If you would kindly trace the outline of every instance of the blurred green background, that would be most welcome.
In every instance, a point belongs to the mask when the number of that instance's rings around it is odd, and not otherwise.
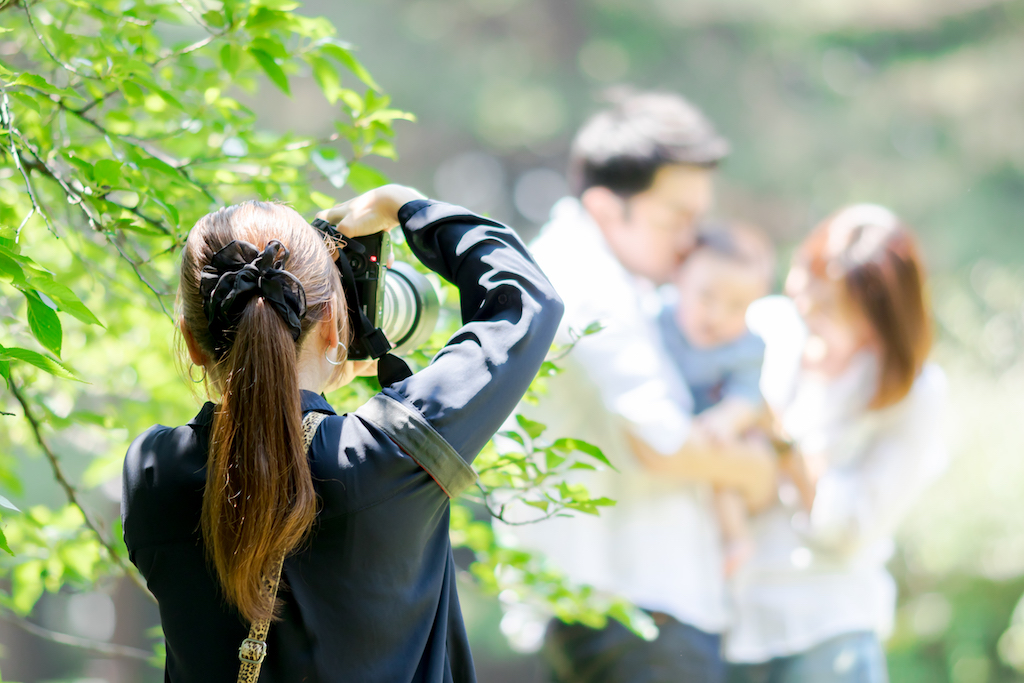
[[[1024,586],[1024,153],[1024,2],[970,0],[545,0],[344,1],[307,2],[307,11],[330,15],[398,106],[418,114],[418,124],[398,123],[399,162],[380,166],[390,177],[510,222],[530,236],[564,188],[564,167],[571,136],[608,87],[623,84],[676,91],[695,101],[734,144],[719,176],[717,212],[763,225],[776,239],[784,255],[823,216],[847,201],[873,201],[889,205],[917,229],[929,260],[939,336],[935,357],[949,373],[952,403],[947,428],[954,460],[947,474],[923,499],[901,532],[900,552],[891,565],[901,586],[898,628],[889,645],[891,679],[897,682],[981,683],[1024,679],[1024,607],[1012,616]],[[501,612],[492,601],[465,598],[482,680],[543,680],[537,663],[510,651],[497,630]],[[329,114],[310,109],[298,90],[292,102],[265,113],[276,124],[312,132],[328,125]]]
[[[716,212],[760,224],[772,233],[785,255],[820,218],[847,201],[886,203],[916,227],[928,256],[939,336],[935,357],[950,375],[951,407],[946,428],[954,458],[948,473],[923,499],[901,531],[900,551],[891,565],[901,587],[897,630],[888,647],[893,681],[972,683],[1024,680],[1024,607],[1016,608],[1024,587],[1024,230],[1024,1],[956,0],[452,0],[310,0],[303,12],[330,17],[398,107],[417,113],[418,123],[397,122],[399,162],[373,162],[391,178],[513,224],[530,238],[565,188],[564,167],[571,135],[609,87],[623,84],[681,92],[702,108],[732,142],[734,151],[720,171]],[[476,594],[467,582],[462,597],[482,682],[546,680],[535,656],[512,652],[501,634],[498,601]],[[290,99],[266,88],[252,105],[266,126],[309,134],[329,132],[335,115],[311,78],[295,76]],[[16,669],[19,637],[7,643],[4,673]],[[99,673],[75,680],[140,680],[134,674]],[[65,654],[50,655],[46,670],[56,673]],[[71,598],[57,596],[48,609],[63,611]]]

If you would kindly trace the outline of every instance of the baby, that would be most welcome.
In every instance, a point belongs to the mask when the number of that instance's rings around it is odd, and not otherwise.
[[[700,440],[727,441],[739,439],[756,426],[764,414],[763,400],[758,386],[764,351],[764,343],[748,330],[745,321],[746,310],[753,301],[770,293],[774,263],[774,252],[770,240],[759,229],[739,224],[724,224],[703,231],[695,249],[678,271],[674,281],[678,296],[677,304],[664,308],[658,320],[665,347],[693,393],[695,418],[692,438]],[[715,490],[716,508],[725,543],[725,574],[731,576],[753,551],[744,501],[738,493],[730,490]]]

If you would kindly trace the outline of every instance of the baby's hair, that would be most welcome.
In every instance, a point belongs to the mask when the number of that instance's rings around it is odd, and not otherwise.
[[[756,270],[769,289],[772,285],[775,273],[775,250],[770,238],[763,230],[751,224],[735,221],[716,220],[703,223],[699,228],[698,237],[694,253],[706,251],[750,269]]]

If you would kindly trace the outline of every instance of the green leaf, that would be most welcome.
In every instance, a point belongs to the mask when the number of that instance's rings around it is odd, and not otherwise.
[[[253,56],[264,71],[271,80],[277,87],[290,96],[290,90],[287,76],[271,55],[264,51],[256,48],[249,48],[249,52]]]
[[[526,505],[528,505],[540,509],[546,513],[549,507],[549,502],[543,500],[541,501],[524,501]]]
[[[416,117],[411,113],[396,109],[381,109],[361,119],[366,122],[375,121],[389,122],[395,120],[399,120],[416,121]]]
[[[216,28],[222,28],[226,25],[225,17],[222,13],[215,10],[211,10],[202,14],[203,20],[208,24]]]
[[[515,431],[500,431],[500,436],[511,439],[518,443],[521,447],[525,448],[526,446],[525,441],[521,434]]]
[[[70,153],[64,155],[64,158],[78,169],[87,180],[92,181],[94,176],[94,166],[90,163]]]
[[[516,421],[526,434],[532,439],[536,439],[543,433],[546,428],[544,424],[531,420],[520,414],[516,414]]]
[[[388,178],[379,171],[370,167],[357,162],[349,163],[349,174],[347,180],[348,184],[358,193],[362,193],[388,183]]]
[[[257,49],[265,52],[275,59],[288,59],[289,53],[281,41],[274,37],[260,37],[253,40],[249,49]]]
[[[369,153],[394,160],[397,160],[397,152],[393,143],[387,140],[378,140],[370,148]]]
[[[71,289],[53,280],[52,276],[47,273],[32,275],[28,280],[28,284],[35,289],[44,293],[56,302],[60,310],[69,314],[87,324],[93,324],[103,326],[99,319],[85,306]]]
[[[9,361],[0,361],[0,375],[9,385],[10,371],[10,365]]]
[[[184,107],[178,99],[168,91],[161,87],[152,79],[141,74],[134,74],[135,79],[153,93],[157,94],[165,102],[169,105],[174,107],[182,111],[186,111]]]
[[[28,303],[28,319],[31,331],[42,346],[53,353],[59,358],[61,354],[62,336],[61,324],[56,312],[44,302],[36,291],[24,292]]]
[[[338,203],[334,198],[317,191],[310,191],[310,200],[320,209],[327,209],[332,207]]]
[[[552,444],[552,448],[567,453],[576,451],[581,452],[608,466],[614,470],[614,467],[603,453],[601,449],[587,442],[578,439],[570,438],[562,438],[557,440]]]
[[[266,7],[253,7],[245,22],[245,28],[255,34],[264,34],[275,28],[285,28],[291,24],[292,18],[287,12],[270,9]]]
[[[339,97],[352,112],[354,116],[358,116],[365,108],[365,103],[363,99],[358,93],[351,89],[341,88],[339,93]],[[342,135],[346,135],[346,131],[342,129],[347,125],[339,121],[335,123],[336,128]]]
[[[118,185],[121,180],[121,170],[122,166],[121,162],[111,159],[101,159],[94,164],[94,179],[97,186],[102,187],[113,187]]]
[[[121,90],[129,104],[134,106],[138,106],[142,104],[145,95],[141,87],[133,81],[127,79],[121,82]]]
[[[551,472],[565,461],[566,457],[556,454],[553,449],[545,449],[545,466],[548,471]]]
[[[6,537],[0,528],[0,550],[6,551],[9,555],[13,556],[15,555],[9,546]]]
[[[44,568],[44,560],[31,560],[15,567],[12,571],[12,588],[13,606],[16,612],[22,615],[28,614],[44,591],[42,576]]]
[[[83,381],[68,367],[56,360],[30,350],[16,347],[0,347],[0,361],[20,361],[25,362],[55,376],[76,381]]]
[[[82,322],[88,324],[94,324],[104,328],[103,324],[81,301],[68,299],[60,299],[56,301],[60,305],[60,310],[71,315]]]
[[[70,89],[57,87],[50,84],[42,77],[35,74],[23,73],[9,85],[14,86],[26,86],[45,93],[65,96],[70,97],[80,97],[75,91]]]
[[[38,113],[42,113],[42,108],[41,104],[44,98],[40,98],[34,93],[28,93],[16,91],[12,91],[10,94],[13,99],[29,109]]]
[[[10,255],[3,252],[7,251],[0,246],[0,278],[6,279],[18,283],[26,281],[22,265],[14,258]]]
[[[322,53],[334,58],[343,65],[365,84],[378,92],[382,92],[382,90],[362,64],[355,59],[347,49],[335,43],[328,43],[320,47]]]
[[[236,75],[239,69],[243,52],[239,47],[231,43],[227,43],[220,49],[220,59],[222,67],[232,75]]]
[[[313,74],[324,95],[330,104],[335,104],[341,95],[341,79],[335,68],[328,60],[312,55],[307,55],[306,59],[313,69]]]
[[[154,157],[148,157],[138,161],[137,164],[140,169],[146,169],[155,171],[174,180],[192,185],[187,179],[183,177],[180,171],[166,162]]]

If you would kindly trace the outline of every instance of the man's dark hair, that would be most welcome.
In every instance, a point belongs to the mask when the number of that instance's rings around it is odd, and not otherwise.
[[[729,146],[700,111],[681,96],[663,92],[621,93],[612,95],[612,106],[592,116],[582,127],[575,138],[570,155],[569,178],[573,192],[578,196],[591,186],[604,186],[624,198],[649,189],[658,169],[664,165],[677,164],[712,168],[728,154]]]

